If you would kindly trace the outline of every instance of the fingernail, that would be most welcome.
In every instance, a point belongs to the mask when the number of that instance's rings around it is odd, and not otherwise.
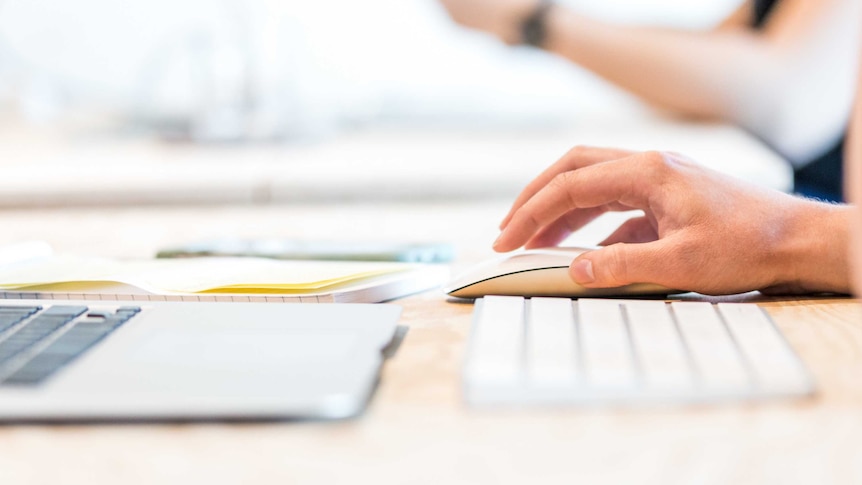
[[[572,268],[572,272],[574,279],[577,283],[584,284],[594,283],[595,279],[592,262],[588,258],[575,263]]]
[[[501,233],[497,238],[492,245],[492,248],[496,250],[501,244],[501,240],[503,239],[504,234],[502,231]]]

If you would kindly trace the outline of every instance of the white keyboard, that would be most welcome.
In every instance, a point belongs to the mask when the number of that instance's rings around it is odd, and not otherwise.
[[[472,332],[462,375],[465,395],[469,403],[479,405],[514,404],[587,404],[594,403],[643,404],[688,403],[775,397],[805,396],[814,393],[814,383],[806,369],[765,312],[754,304],[709,303],[638,300],[535,298],[489,296],[476,301]]]

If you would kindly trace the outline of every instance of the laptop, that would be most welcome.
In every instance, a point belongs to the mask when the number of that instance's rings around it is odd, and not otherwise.
[[[60,301],[0,299],[0,422],[43,421],[230,420],[346,418],[361,412],[374,389],[383,359],[382,350],[393,341],[401,308],[394,305],[349,304]]]

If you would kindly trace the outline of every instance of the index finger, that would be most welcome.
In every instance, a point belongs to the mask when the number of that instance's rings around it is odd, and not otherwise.
[[[493,245],[496,251],[509,251],[520,247],[538,232],[570,211],[597,207],[618,203],[636,209],[648,209],[650,196],[654,191],[657,167],[666,165],[665,155],[655,152],[647,152],[633,155],[625,158],[588,166],[583,168],[562,173],[557,175],[520,207],[516,209],[508,224]]]
[[[502,231],[509,223],[514,213],[539,191],[550,183],[553,178],[562,173],[595,164],[626,157],[631,155],[635,152],[617,149],[581,146],[576,146],[570,150],[557,161],[545,170],[525,187],[517,197],[509,211],[499,226]]]

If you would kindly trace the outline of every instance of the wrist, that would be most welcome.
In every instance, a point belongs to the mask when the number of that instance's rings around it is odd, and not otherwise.
[[[851,213],[850,207],[843,205],[836,205],[798,199],[793,202],[793,209],[780,216],[784,218],[785,230],[780,231],[779,239],[769,264],[775,268],[774,285],[769,288],[775,292],[804,293],[830,292],[835,293],[850,293],[849,242],[849,228]]]

